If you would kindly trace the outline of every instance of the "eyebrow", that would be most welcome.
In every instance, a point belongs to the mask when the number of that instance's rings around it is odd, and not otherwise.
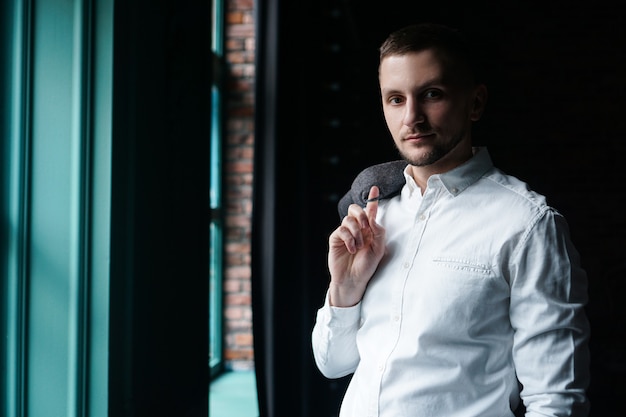
[[[426,81],[426,82],[418,86],[417,86],[416,90],[423,90],[429,88],[433,86],[447,86],[452,83],[446,82],[443,78],[439,77],[434,79]],[[402,94],[402,91],[395,88],[382,88],[381,93],[385,95],[394,94]]]

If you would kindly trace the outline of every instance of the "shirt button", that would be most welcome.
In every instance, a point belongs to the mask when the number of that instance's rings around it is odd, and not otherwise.
[[[410,264],[407,262],[406,261],[403,265],[404,268],[407,269],[409,268]]]
[[[400,318],[397,314],[396,316],[394,316],[393,320],[397,322],[398,320],[399,322]]]
[[[423,214],[422,213],[419,217],[419,219],[423,221],[424,220],[426,219],[426,216]]]
[[[453,188],[450,190],[452,194],[456,194],[458,193],[458,189],[457,188]]]

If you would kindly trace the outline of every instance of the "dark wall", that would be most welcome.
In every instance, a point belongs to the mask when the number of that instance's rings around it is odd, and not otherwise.
[[[490,6],[483,2],[421,2],[390,0],[378,3],[332,0],[281,5],[275,46],[260,43],[259,53],[265,57],[270,50],[276,53],[274,72],[272,93],[275,97],[274,114],[257,127],[257,144],[274,158],[273,176],[265,186],[275,185],[272,203],[276,208],[276,221],[271,228],[275,255],[273,295],[277,307],[290,314],[275,314],[274,327],[282,331],[270,336],[275,342],[273,368],[278,413],[273,415],[334,416],[347,380],[329,381],[321,377],[313,365],[310,348],[310,331],[328,283],[326,264],[327,235],[338,225],[336,203],[360,168],[397,157],[381,117],[377,87],[377,47],[389,31],[417,21],[435,21],[456,26],[470,33],[483,45],[488,64],[490,100],[484,117],[475,128],[475,143],[488,146],[497,167],[528,182],[566,216],[590,280],[588,313],[592,323],[592,416],[614,415],[622,406],[620,397],[626,386],[624,335],[624,249],[626,245],[626,221],[620,203],[626,191],[625,137],[626,59],[625,17],[614,1],[580,5],[570,2],[519,2],[515,5]],[[269,122],[274,125],[271,140],[263,129]]]

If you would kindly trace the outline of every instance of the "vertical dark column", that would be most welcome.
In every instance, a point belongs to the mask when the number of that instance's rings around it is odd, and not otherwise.
[[[210,111],[211,61],[210,1],[153,0],[147,1],[117,1],[115,7],[112,212],[111,249],[110,394],[110,416],[207,416],[208,409],[208,319]]]
[[[274,319],[274,290],[276,261],[276,188],[277,106],[278,96],[279,12],[279,0],[268,0],[259,3],[256,16],[256,74],[255,107],[255,144],[251,252],[253,329],[255,370],[260,417],[276,417],[276,392],[280,392],[274,368],[276,359],[273,347],[275,342]]]

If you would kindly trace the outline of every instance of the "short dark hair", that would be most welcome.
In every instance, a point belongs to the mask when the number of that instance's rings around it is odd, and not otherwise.
[[[419,52],[429,49],[435,49],[449,68],[459,75],[465,75],[467,80],[473,84],[481,82],[479,66],[473,47],[466,36],[459,30],[442,24],[430,23],[420,23],[407,26],[392,32],[386,39],[379,48],[380,62],[386,57],[394,55],[403,55],[413,52]]]

